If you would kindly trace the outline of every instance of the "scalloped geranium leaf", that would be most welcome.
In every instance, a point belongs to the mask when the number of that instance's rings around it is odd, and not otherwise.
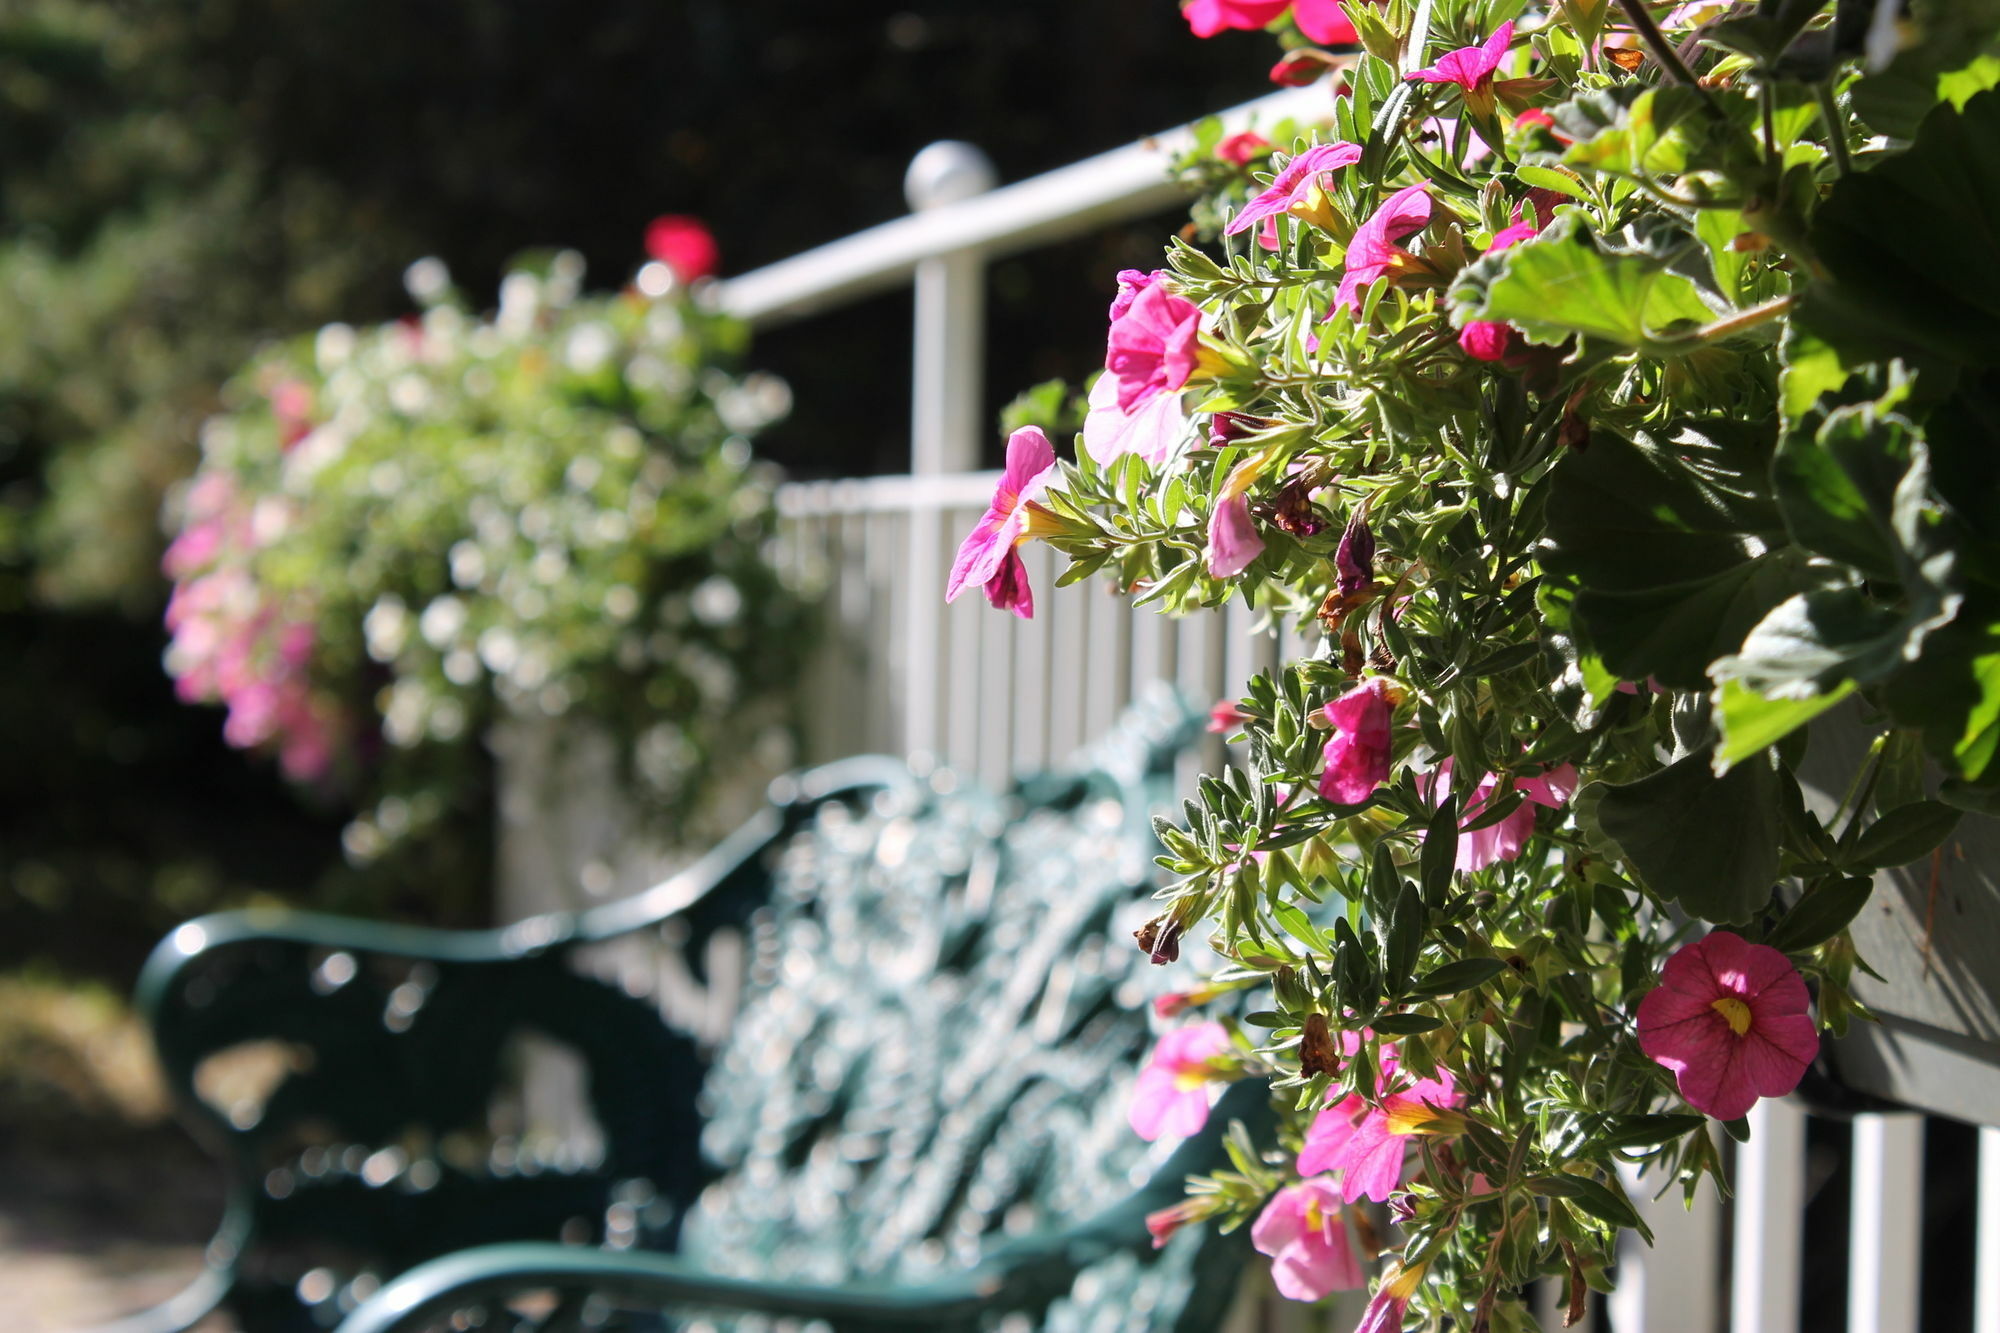
[[[1973,95],[2000,80],[2000,0],[1920,0],[1911,7],[1915,22],[1906,29],[1915,36],[1884,68],[1857,81],[1851,94],[1854,111],[1876,132],[1905,140],[1915,136],[1925,116],[1943,100],[1961,107]]]
[[[1671,267],[1682,254],[1612,251],[1600,245],[1574,214],[1557,220],[1538,240],[1485,256],[1462,271],[1449,294],[1456,322],[1491,321],[1510,323],[1532,341],[1551,345],[1577,334],[1627,347],[1662,350],[1661,345],[1715,317],[1694,283]]]
[[[1782,782],[1769,752],[1738,764],[1719,777],[1712,771],[1710,750],[1702,749],[1639,781],[1624,785],[1592,784],[1601,787],[1590,809],[1599,831],[1623,852],[1626,860],[1651,890],[1680,904],[1688,913],[1717,924],[1749,922],[1769,902],[1780,864],[1779,800]]]

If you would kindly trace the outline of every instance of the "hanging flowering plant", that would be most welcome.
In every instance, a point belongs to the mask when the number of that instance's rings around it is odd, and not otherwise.
[[[1170,1007],[1192,1024],[1165,1039],[1133,1120],[1146,1133],[1186,1129],[1200,1088],[1252,1074],[1271,1078],[1285,1127],[1154,1221],[1158,1234],[1203,1218],[1252,1228],[1284,1294],[1308,1300],[1373,1281],[1364,1328],[1532,1328],[1519,1288],[1534,1278],[1561,1283],[1575,1318],[1626,1229],[1644,1229],[1626,1182],[1693,1191],[1721,1171],[1718,1132],[1743,1137],[1751,1105],[1797,1087],[1820,1043],[1859,1015],[1848,926],[1868,899],[1871,872],[1930,855],[1966,810],[1994,812],[2000,792],[2000,267],[2000,14],[1992,6],[1772,0],[1762,4],[1357,0],[1339,10],[1363,50],[1287,61],[1334,74],[1325,124],[1203,139],[1186,164],[1201,245],[1176,241],[1159,270],[1124,274],[1074,461],[1053,467],[1037,433],[979,534],[979,576],[1037,538],[1134,598],[1174,613],[1238,598],[1321,645],[1215,710],[1247,755],[1159,828],[1170,885],[1140,944],[1165,963],[1190,931],[1209,930],[1229,966]],[[1815,719],[1842,702],[1874,738],[1843,799],[1810,804],[1794,775]],[[1186,8],[1197,34],[1271,25],[1298,55],[1327,7],[1202,1]],[[1241,1023],[1200,1015],[1203,1002],[1256,990]],[[998,571],[996,601],[1028,614],[1031,594]],[[1387,1202],[1388,1233],[1356,1204]]]
[[[494,315],[472,313],[436,259],[412,265],[407,283],[422,313],[366,331],[335,325],[260,355],[229,388],[230,409],[207,424],[202,464],[178,499],[166,570],[174,582],[167,663],[183,699],[223,703],[228,741],[274,752],[291,778],[358,806],[345,838],[350,857],[366,863],[450,813],[489,726],[501,715],[589,718],[618,743],[631,789],[664,833],[696,811],[720,755],[787,741],[783,694],[801,659],[804,607],[771,560],[773,478],[752,459],[748,437],[787,409],[787,390],[769,376],[728,374],[744,331],[688,297],[688,283],[714,267],[714,243],[692,219],[663,218],[648,237],[654,258],[628,290],[604,298],[581,295],[582,259],[568,252],[508,273]]]

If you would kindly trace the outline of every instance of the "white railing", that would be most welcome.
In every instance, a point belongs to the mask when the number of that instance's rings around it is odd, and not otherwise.
[[[907,186],[914,214],[719,285],[721,307],[763,327],[824,312],[908,282],[915,288],[912,475],[789,485],[780,494],[788,560],[826,588],[830,639],[807,692],[809,760],[866,750],[918,752],[991,784],[1059,757],[1104,728],[1139,687],[1167,679],[1203,701],[1236,693],[1250,676],[1312,646],[1260,631],[1245,608],[1175,621],[1128,605],[1095,583],[1054,590],[1052,555],[1038,545],[1024,549],[1039,606],[1033,623],[992,611],[976,595],[947,608],[941,594],[952,547],[985,507],[995,477],[971,471],[986,422],[980,421],[984,266],[993,258],[1166,208],[1177,196],[1163,169],[1191,132],[1178,130],[997,191],[983,157],[964,144],[933,145],[914,161]],[[1828,1271],[1801,1244],[1808,1192],[1807,1115],[1791,1103],[1763,1104],[1752,1116],[1753,1140],[1731,1151],[1736,1197],[1725,1205],[1706,1190],[1693,1211],[1681,1208],[1678,1188],[1645,1208],[1659,1245],[1629,1247],[1621,1261],[1620,1290],[1585,1325],[1623,1333],[1828,1333],[1801,1327],[1802,1284],[1845,1289],[1848,1333],[1914,1333],[1918,1328],[1923,1120],[1910,1115],[1856,1116],[1847,1173],[1851,1203],[1847,1270]],[[1965,1275],[1976,1333],[2000,1333],[2000,1129],[1980,1134],[1976,1273]],[[1325,111],[1323,87],[1277,94],[1222,113],[1229,130]],[[1561,1326],[1552,1292],[1537,1303],[1545,1328]],[[1314,1317],[1296,1310],[1267,1327],[1310,1327]]]

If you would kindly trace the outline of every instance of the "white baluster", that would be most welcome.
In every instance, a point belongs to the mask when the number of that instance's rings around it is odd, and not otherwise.
[[[1805,1113],[1787,1100],[1759,1101],[1750,1113],[1751,1141],[1738,1149],[1735,1176],[1735,1224],[1731,1316],[1733,1333],[1798,1333],[1801,1239],[1805,1202],[1804,1169]]]
[[[976,466],[983,408],[984,256],[976,250],[962,250],[923,260],[916,266],[912,414],[912,473],[919,478],[968,471]],[[904,748],[935,754],[942,744],[943,672],[942,598],[950,549],[943,511],[913,495],[909,513],[908,566],[901,572],[907,604],[901,689]],[[912,161],[905,178],[906,197],[917,212],[957,203],[990,190],[997,180],[989,160],[973,145],[944,140],[924,148]]]
[[[1979,1132],[1979,1152],[1975,1270],[1975,1305],[1973,1333],[2000,1333],[2000,1128],[1982,1127]]]
[[[1853,1128],[1848,1333],[1907,1333],[1918,1328],[1918,1272],[1921,1223],[1922,1119],[1910,1114],[1877,1115],[1857,1115]]]

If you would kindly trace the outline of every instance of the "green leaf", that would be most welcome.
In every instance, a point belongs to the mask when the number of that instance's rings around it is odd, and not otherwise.
[[[1612,252],[1599,246],[1575,213],[1559,218],[1540,238],[1479,259],[1460,273],[1449,294],[1455,322],[1502,321],[1513,324],[1532,342],[1555,344],[1573,335],[1600,339],[1625,347],[1669,351],[1663,342],[1715,318],[1692,281],[1669,268],[1679,254]]]
[[[1443,1026],[1442,1020],[1433,1016],[1416,1014],[1391,1014],[1378,1016],[1369,1026],[1377,1033],[1400,1036],[1415,1035],[1431,1032]]]
[[[1768,754],[1738,763],[1720,778],[1711,771],[1711,752],[1704,748],[1637,782],[1619,785],[1599,784],[1592,815],[1600,832],[1618,847],[1634,871],[1656,893],[1677,902],[1691,914],[1717,924],[1748,922],[1768,903],[1779,870],[1780,836],[1778,803],[1781,792],[1779,774]]]
[[[1578,200],[1588,200],[1590,196],[1581,181],[1569,173],[1531,164],[1520,164],[1515,167],[1515,176],[1523,184],[1529,187],[1550,190]]]
[[[1904,140],[1915,136],[1926,114],[1943,99],[1960,108],[1975,93],[2000,81],[2000,63],[1993,54],[2000,39],[2000,0],[1918,0],[1912,7],[1906,29],[1916,34],[1885,67],[1858,80],[1851,93],[1853,109],[1876,132]]]
[[[1738,567],[1702,579],[1632,592],[1579,591],[1574,602],[1575,613],[1608,667],[1623,679],[1653,678],[1675,689],[1696,690],[1708,688],[1710,664],[1738,646],[1767,615],[1809,581],[1809,572],[1795,548],[1786,547],[1755,558]]]
[[[1798,728],[1849,696],[1857,686],[1852,680],[1843,681],[1828,692],[1802,699],[1773,699],[1754,692],[1739,679],[1723,679],[1716,689],[1716,713],[1722,734],[1716,753],[1716,766],[1720,771],[1773,745]]]
[[[1627,1199],[1597,1182],[1581,1176],[1561,1174],[1532,1178],[1526,1182],[1530,1190],[1539,1195],[1563,1198],[1579,1209],[1615,1226],[1645,1231],[1645,1226]]]
[[[1653,1114],[1620,1118],[1616,1127],[1597,1137],[1594,1142],[1605,1149],[1623,1149],[1651,1146],[1678,1138],[1703,1126],[1706,1118],[1700,1115],[1682,1114]]]
[[[1407,987],[1410,993],[1421,995],[1441,995],[1454,994],[1475,988],[1491,980],[1505,970],[1506,964],[1497,958],[1464,958],[1440,965]]]
[[[1904,805],[1891,810],[1866,827],[1847,855],[1846,866],[1855,870],[1868,871],[1904,865],[1917,861],[1938,847],[1956,827],[1963,812],[1941,802],[1925,800]]]
[[[1459,804],[1458,797],[1454,794],[1447,797],[1433,813],[1428,823],[1419,861],[1419,878],[1425,901],[1433,907],[1443,906],[1448,896],[1454,869],[1458,836]]]
[[[1564,163],[1587,172],[1599,172],[1639,179],[1679,175],[1694,170],[1730,173],[1755,166],[1757,148],[1745,132],[1757,113],[1754,101],[1739,92],[1704,95],[1699,90],[1677,84],[1648,89],[1622,107],[1610,108],[1601,103],[1592,109],[1589,122],[1557,112],[1559,126],[1568,132],[1588,126],[1590,132],[1577,138],[1564,155]],[[1726,115],[1718,119],[1711,108],[1722,106]]]
[[[1809,888],[1769,933],[1764,941],[1768,946],[1787,953],[1797,953],[1818,945],[1846,928],[1865,906],[1872,892],[1872,882],[1867,876],[1830,877]]]
[[[1900,356],[1914,364],[2000,365],[2000,266],[1973,259],[2000,248],[2000,155],[1991,150],[2000,139],[2000,91],[1985,91],[1967,100],[1962,110],[1941,104],[1924,119],[1911,148],[1868,170],[1841,178],[1814,216],[1807,239],[1828,277],[1805,288],[1793,316],[1801,328],[1835,350],[1848,368]],[[1923,244],[1919,236],[1954,237],[1952,244]]]

